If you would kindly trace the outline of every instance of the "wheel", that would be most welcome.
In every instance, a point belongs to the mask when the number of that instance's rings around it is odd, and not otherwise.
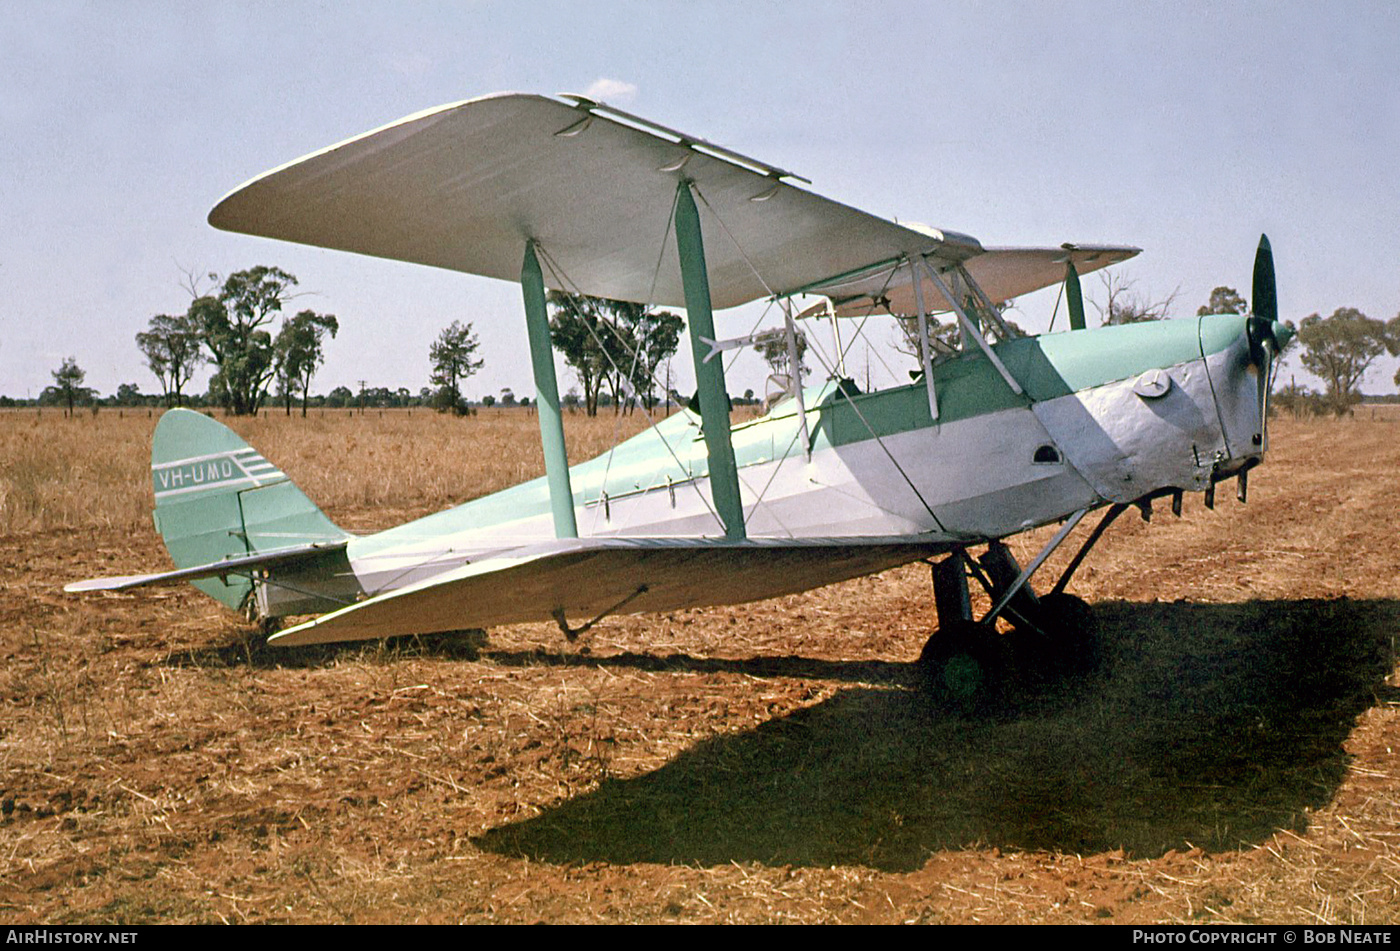
[[[1000,636],[971,621],[955,621],[944,625],[927,641],[917,663],[922,687],[933,698],[965,713],[984,712],[995,707],[1002,699],[1003,681],[1008,665],[1005,644]]]
[[[1088,673],[1098,669],[1102,661],[1102,648],[1098,625],[1092,608],[1087,602],[1077,596],[1061,592],[1048,594],[1040,598],[1041,616],[1050,640],[1048,662],[1052,667],[1065,674]]]

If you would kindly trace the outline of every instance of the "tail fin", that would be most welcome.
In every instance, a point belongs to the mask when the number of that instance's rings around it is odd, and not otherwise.
[[[224,559],[312,543],[343,541],[351,536],[332,523],[284,474],[227,427],[200,413],[173,408],[162,416],[155,432],[152,449],[152,474],[155,502],[155,524],[177,569],[190,568]],[[194,581],[198,588],[233,609],[242,608],[253,587],[248,579],[232,576]]]

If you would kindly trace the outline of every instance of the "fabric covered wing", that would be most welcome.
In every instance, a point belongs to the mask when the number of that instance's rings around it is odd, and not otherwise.
[[[974,238],[901,226],[779,181],[780,170],[746,166],[654,126],[640,127],[539,95],[499,94],[419,113],[265,173],[227,196],[210,212],[210,223],[222,229],[519,281],[526,239],[536,239],[544,251],[545,283],[554,288],[665,306],[685,306],[673,238],[668,232],[676,190],[683,177],[696,182],[714,307],[723,309],[916,251],[958,261],[982,250]]]
[[[949,549],[946,544],[895,539],[816,539],[725,542],[690,539],[582,539],[550,543],[509,556],[488,559],[398,591],[382,595],[276,634],[269,643],[290,646],[489,627],[509,623],[552,620],[560,610],[576,626],[605,613],[644,613],[749,601],[789,594],[890,568]]]
[[[992,248],[964,263],[967,270],[993,303],[1000,303],[1064,281],[1067,273],[1066,263],[1072,260],[1078,273],[1082,275],[1126,260],[1140,253],[1139,248],[1124,246],[1076,245],[1070,248]]]
[[[1076,245],[1071,247],[1035,248],[990,248],[964,261],[965,268],[995,305],[1064,281],[1067,274],[1066,264],[1072,260],[1080,276],[1140,254],[1140,249],[1128,246]],[[839,316],[863,316],[873,313],[890,313],[901,316],[914,314],[916,307],[914,289],[907,266],[891,264],[811,288],[812,292],[830,297]],[[924,276],[923,285],[925,305],[931,314],[951,309],[937,287]]]

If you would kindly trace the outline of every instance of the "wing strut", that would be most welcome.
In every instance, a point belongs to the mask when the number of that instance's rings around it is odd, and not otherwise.
[[[796,402],[803,447],[807,462],[811,463],[811,439],[808,426],[802,380],[802,369],[796,347],[796,332],[792,310],[792,301],[790,297],[782,299],[782,307],[784,318],[784,331],[788,358],[790,389]]]
[[[716,338],[699,216],[689,180],[682,180],[678,187],[675,215],[676,235],[704,436],[707,448],[711,493],[728,540],[743,540],[746,536],[736,462],[730,437],[729,404],[722,361],[705,362],[709,347],[703,341]]]
[[[542,274],[535,251],[535,242],[531,240],[526,243],[521,280],[537,398],[536,403],[556,538],[574,538],[578,535],[553,357]]]
[[[928,330],[927,315],[923,293],[922,280],[911,261],[910,272],[915,294],[920,348],[920,357],[931,417],[934,422],[939,421],[939,413],[936,390],[932,367],[932,350]]]
[[[1070,326],[1070,330],[1082,330],[1086,327],[1084,306],[1081,286],[1077,270],[1072,260],[1068,260],[1066,264],[1066,276],[1065,285],[1067,289],[1067,302]]]
[[[1023,389],[986,341],[976,323],[972,321],[958,301],[955,294],[939,276],[926,257],[921,255],[917,259],[922,265],[925,272],[947,301],[960,322],[964,335],[973,339],[1017,396],[1023,395]]]
[[[1063,525],[1035,558],[1025,567],[1008,587],[992,609],[979,623],[989,624],[996,619],[1044,562],[1059,546],[1086,515],[1089,509],[1081,509],[1070,516]]]

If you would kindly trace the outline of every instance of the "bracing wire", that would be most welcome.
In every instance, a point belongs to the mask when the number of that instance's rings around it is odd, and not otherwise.
[[[743,248],[723,220],[711,205],[695,183],[690,182],[692,189],[712,215],[752,273],[762,286],[770,298],[778,296],[755,266]]]
[[[894,466],[924,508],[935,523],[941,525],[927,501],[879,435],[870,424],[853,400],[848,400],[848,404],[861,422]],[[748,255],[725,223],[696,186],[695,191],[700,197],[702,202],[714,217],[741,257],[770,296],[776,296],[771,287],[753,264]],[[832,375],[835,371],[821,356],[818,348],[813,348],[828,375]],[[893,276],[894,271],[886,280],[886,287]],[[800,367],[795,370],[800,374]]]
[[[1057,316],[1060,303],[1064,293],[1065,282],[1061,282],[1052,314],[1049,324],[1047,328],[1047,333],[1053,332],[1054,323]]]
[[[571,288],[570,294],[580,297],[584,296],[576,283],[569,278],[545,248],[537,244],[537,250],[554,279],[555,283],[564,288]],[[680,471],[686,475],[690,475],[690,468],[682,462],[674,449],[658,427],[659,420],[654,420],[649,429],[655,433]],[[615,372],[622,374],[608,347],[604,345],[591,323],[585,318],[583,324]],[[689,481],[698,497],[719,525],[723,528],[723,521],[692,477]],[[606,317],[599,317],[612,330],[619,343],[634,354],[636,350],[628,346],[625,339]],[[615,445],[609,452],[598,501],[602,500],[601,493],[605,492],[607,474],[610,470]],[[585,317],[571,298],[566,298],[568,305],[580,319]],[[648,372],[653,386],[657,384],[654,373]]]
[[[874,314],[878,301],[884,297],[899,268],[894,268],[889,273],[879,291],[874,295],[864,314],[860,316],[860,321],[850,341],[841,353],[841,362],[844,362],[845,357],[850,351],[857,339],[862,339],[864,335],[864,329],[869,320]],[[876,357],[889,375],[897,380],[897,375],[880,354],[879,350],[874,350]],[[867,351],[871,351],[870,342],[867,338],[865,342]]]
[[[632,356],[630,373],[624,374],[590,322],[584,318],[584,325],[613,370],[623,381],[630,381],[640,361],[653,387],[658,385],[653,368],[646,367],[640,356],[641,343],[632,347],[609,319],[602,317],[603,322],[609,326],[618,342]],[[769,303],[755,323],[751,333],[760,325],[778,296],[759,270],[723,219],[696,185],[692,182],[688,185],[701,200],[746,265],[769,295]],[[933,510],[908,474],[853,400],[847,400],[852,410],[936,524],[940,524]],[[540,251],[558,286],[571,288],[574,295],[583,296],[574,282],[570,280],[546,249],[540,247]],[[671,209],[648,296],[653,296],[674,221],[675,200]],[[755,505],[761,505],[779,470],[790,454],[797,438],[796,433],[759,494]],[[809,336],[810,349],[830,379],[835,379],[835,372],[818,340]],[[863,332],[876,304],[872,301],[869,310],[862,318],[849,344],[841,348],[838,358],[843,358]],[[651,426],[673,460],[683,473],[690,473],[654,421]],[[706,508],[722,527],[723,521],[693,479],[690,483]],[[605,494],[607,474],[610,469],[612,454],[610,450],[600,492]],[[580,318],[584,317],[574,302],[569,299],[568,304]],[[892,376],[894,372],[877,352],[877,357]],[[884,284],[886,289],[895,275],[893,269]],[[731,369],[738,353],[727,362]],[[800,375],[800,367],[793,370]]]
[[[757,495],[754,504],[755,509],[764,504],[768,492],[782,467],[791,457],[793,448],[801,435],[802,431],[800,426],[795,426],[792,438],[781,455],[777,459],[774,467],[762,489]],[[790,537],[795,537],[793,532],[786,528],[776,514],[770,510],[770,514],[783,528]]]
[[[941,529],[942,527],[931,507],[910,477],[880,436],[874,429],[859,408],[855,400],[847,398],[847,403],[865,428],[876,442],[933,520]],[[835,370],[818,354],[818,358],[828,374],[834,374]]]

